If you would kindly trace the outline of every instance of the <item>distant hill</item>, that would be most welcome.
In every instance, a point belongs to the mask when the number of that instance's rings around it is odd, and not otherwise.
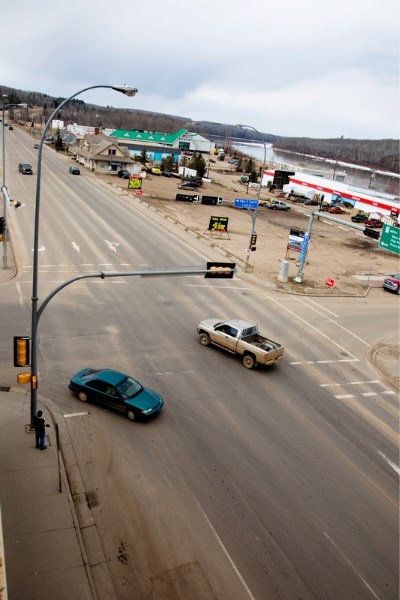
[[[203,121],[193,121],[189,118],[135,109],[118,109],[110,106],[104,107],[86,103],[79,99],[73,99],[57,116],[68,124],[72,122],[95,127],[122,129],[137,129],[170,133],[183,128],[210,138],[223,140],[226,147],[234,141],[261,141],[254,131],[233,125]],[[400,147],[399,140],[390,139],[378,140],[360,140],[340,138],[336,139],[325,139],[298,137],[285,137],[259,132],[265,143],[271,143],[276,150],[284,150],[336,160],[379,170],[400,173],[400,164],[399,159]],[[63,101],[64,97],[54,97],[43,93],[21,90],[1,85],[1,94],[7,94],[7,103],[28,103],[28,119],[47,119],[55,108]]]

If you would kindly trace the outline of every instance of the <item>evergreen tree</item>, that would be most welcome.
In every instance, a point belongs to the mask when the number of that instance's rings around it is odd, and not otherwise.
[[[201,153],[195,153],[192,158],[189,164],[189,168],[191,168],[197,171],[197,175],[199,178],[203,178],[207,170],[206,163]]]
[[[139,162],[140,162],[145,166],[148,161],[148,156],[147,152],[145,148],[144,147],[140,153],[140,155]]]
[[[58,129],[57,134],[57,136],[55,144],[55,147],[56,151],[62,151],[64,146],[61,138],[60,132]]]

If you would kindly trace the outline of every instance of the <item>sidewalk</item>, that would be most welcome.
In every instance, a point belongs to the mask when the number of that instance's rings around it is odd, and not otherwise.
[[[18,599],[62,600],[103,598],[108,600],[114,598],[113,588],[91,511],[87,504],[85,491],[63,417],[58,415],[52,401],[42,399],[40,406],[50,426],[46,431],[47,450],[41,451],[35,448],[35,434],[30,429],[30,390],[11,387],[9,391],[0,391],[0,499],[2,518],[7,592],[2,591],[1,599]],[[57,429],[59,433],[60,451],[57,450]]]

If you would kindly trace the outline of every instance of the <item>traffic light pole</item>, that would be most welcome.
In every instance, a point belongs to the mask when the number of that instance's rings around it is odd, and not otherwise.
[[[297,273],[293,281],[298,283],[302,283],[304,274],[303,270],[306,259],[308,242],[309,242],[311,235],[313,219],[315,217],[320,218],[320,217],[329,221],[335,222],[341,225],[360,231],[364,233],[365,227],[360,226],[353,223],[349,223],[333,216],[329,214],[321,215],[321,211],[315,211],[313,210],[310,215],[307,232],[306,233],[306,246],[301,253],[301,257],[300,259]]]

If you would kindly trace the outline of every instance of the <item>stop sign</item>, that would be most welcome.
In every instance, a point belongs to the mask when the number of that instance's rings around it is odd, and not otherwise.
[[[334,287],[335,282],[334,279],[330,278],[327,278],[325,283],[326,285],[326,287]]]

